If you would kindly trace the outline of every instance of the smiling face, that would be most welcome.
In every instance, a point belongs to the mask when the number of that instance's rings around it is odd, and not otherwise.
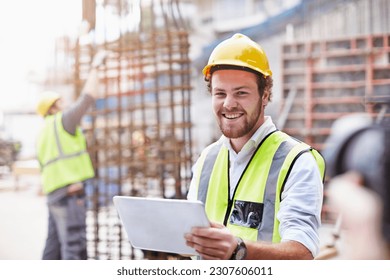
[[[212,75],[211,80],[211,89],[213,110],[222,133],[231,140],[232,145],[235,150],[240,150],[243,146],[261,125],[264,121],[264,108],[268,101],[268,97],[265,93],[262,98],[258,90],[257,78],[255,74],[247,71],[228,69],[215,71]]]

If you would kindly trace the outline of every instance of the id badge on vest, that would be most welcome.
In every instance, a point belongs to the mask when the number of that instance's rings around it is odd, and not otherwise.
[[[264,204],[262,203],[245,201],[239,200],[235,200],[234,207],[229,221],[231,224],[245,227],[250,228],[258,228],[262,221],[263,212]]]

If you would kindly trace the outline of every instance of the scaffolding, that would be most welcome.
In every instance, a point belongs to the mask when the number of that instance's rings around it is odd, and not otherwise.
[[[181,257],[169,254],[142,251],[131,247],[112,202],[113,195],[124,195],[183,199],[186,195],[191,176],[192,152],[190,104],[191,100],[189,45],[188,34],[185,28],[186,23],[181,16],[179,1],[154,1],[107,1],[96,3],[96,11],[105,11],[95,16],[84,12],[84,19],[92,18],[94,27],[92,40],[90,31],[87,36],[80,37],[74,50],[75,65],[74,74],[74,90],[79,95],[88,72],[93,55],[101,48],[110,52],[104,64],[98,69],[101,84],[102,98],[98,99],[92,111],[83,121],[83,128],[87,139],[89,150],[97,176],[87,184],[87,230],[88,258],[95,259],[163,259]],[[117,38],[110,38],[104,28],[110,25],[109,18],[115,18],[119,24],[109,34],[117,33]],[[95,6],[90,3],[84,3],[88,7]],[[105,27],[99,30],[99,26]]]

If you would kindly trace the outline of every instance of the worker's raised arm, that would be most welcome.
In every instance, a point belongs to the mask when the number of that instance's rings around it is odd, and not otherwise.
[[[84,86],[82,90],[82,94],[87,94],[95,98],[99,98],[99,83],[98,70],[99,66],[103,64],[107,58],[108,52],[103,50],[98,52],[97,52],[93,59],[91,64],[91,68]]]
[[[80,96],[74,104],[69,108],[63,112],[63,118],[62,120],[64,128],[70,134],[74,135],[77,127],[80,123],[82,118],[89,108],[99,96],[99,86],[98,67],[103,64],[107,56],[107,51],[99,51],[94,57],[91,65],[91,69],[88,75],[87,79],[83,88]]]

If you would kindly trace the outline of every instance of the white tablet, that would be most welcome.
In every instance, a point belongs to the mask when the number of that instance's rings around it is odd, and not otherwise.
[[[194,201],[174,199],[151,198],[123,196],[114,196],[113,201],[130,242],[134,248],[164,252],[168,252],[186,255],[198,255],[194,249],[186,245],[184,235],[190,232],[192,227],[209,227],[210,224],[205,212],[203,203],[199,201]]]

